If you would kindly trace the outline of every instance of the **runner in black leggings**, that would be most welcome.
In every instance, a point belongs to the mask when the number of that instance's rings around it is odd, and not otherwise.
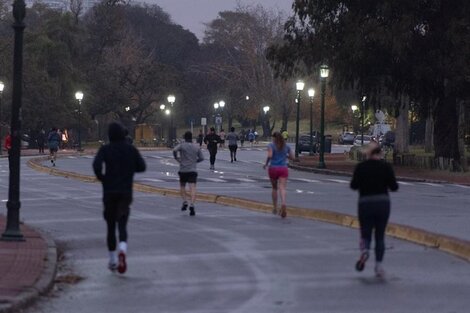
[[[388,190],[394,191],[398,190],[398,185],[392,167],[381,159],[381,150],[379,145],[375,142],[370,144],[367,150],[367,160],[358,164],[354,172],[350,187],[355,190],[359,190],[358,214],[360,226],[361,238],[360,246],[361,252],[360,258],[356,264],[356,270],[362,271],[369,256],[369,251],[373,232],[375,229],[375,257],[376,259],[375,272],[378,277],[383,277],[385,273],[382,265],[385,249],[384,235],[390,213],[390,202]]]

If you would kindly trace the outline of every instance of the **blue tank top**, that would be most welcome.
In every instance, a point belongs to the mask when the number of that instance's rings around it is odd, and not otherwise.
[[[267,145],[272,151],[273,152],[270,164],[271,167],[286,167],[287,165],[287,158],[290,153],[291,149],[287,144],[286,144],[282,150],[278,150],[274,143],[271,143]]]

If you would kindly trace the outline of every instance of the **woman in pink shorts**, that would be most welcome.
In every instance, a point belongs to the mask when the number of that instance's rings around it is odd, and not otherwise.
[[[266,162],[263,168],[266,169],[269,165],[268,173],[271,181],[272,187],[273,214],[277,214],[278,194],[278,188],[281,199],[281,217],[286,218],[286,188],[288,173],[287,159],[293,159],[294,157],[291,148],[286,143],[280,132],[275,132],[273,135],[273,141],[268,146],[268,152]]]

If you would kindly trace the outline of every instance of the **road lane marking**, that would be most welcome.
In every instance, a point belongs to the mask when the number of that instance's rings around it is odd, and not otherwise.
[[[163,180],[151,178],[141,178],[137,180],[141,180],[146,181],[157,182],[164,182]]]
[[[414,185],[414,184],[406,182],[400,181],[398,181],[398,184],[403,185],[409,186],[410,185]]]
[[[326,179],[329,181],[333,182],[346,184],[350,182],[346,180],[336,179]]]
[[[423,182],[419,184],[435,187],[443,187],[443,186],[442,184],[430,183]]]
[[[291,181],[300,181],[310,183],[321,183],[319,182],[321,181],[312,179],[298,178],[292,178]]]
[[[243,182],[256,182],[255,180],[244,178],[234,178],[234,180],[237,180]]]
[[[202,180],[213,182],[219,183],[223,183],[227,182],[226,180],[215,178],[202,178]]]

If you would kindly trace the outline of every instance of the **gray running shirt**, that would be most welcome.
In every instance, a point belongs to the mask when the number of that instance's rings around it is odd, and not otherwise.
[[[194,144],[191,142],[184,142],[174,147],[173,154],[176,160],[178,160],[180,164],[180,172],[197,172],[197,163],[203,161],[204,157],[200,148],[199,145]],[[179,159],[178,156],[178,151],[179,153]]]
[[[226,140],[228,140],[228,144],[229,146],[232,145],[237,145],[237,141],[239,140],[238,137],[238,135],[233,132],[229,132],[226,137]]]

